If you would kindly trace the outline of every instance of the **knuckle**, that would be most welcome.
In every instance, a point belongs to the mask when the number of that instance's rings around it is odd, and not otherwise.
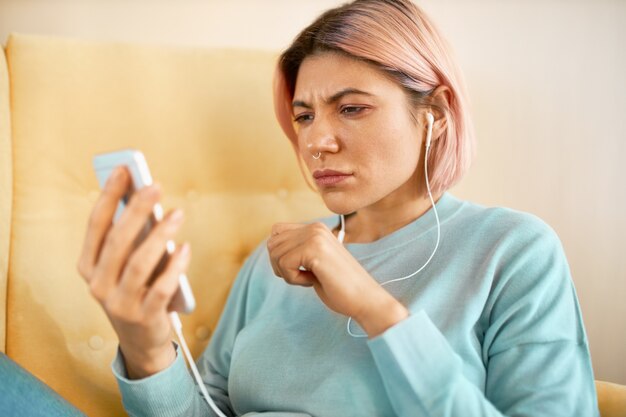
[[[162,285],[155,285],[151,290],[153,298],[157,301],[159,302],[163,302],[169,300],[170,296],[170,291],[166,286]]]
[[[101,194],[101,198],[104,199],[117,199],[122,191],[122,186],[121,186],[115,182],[107,182],[102,190]]]
[[[287,262],[285,258],[286,257],[282,257],[278,259],[276,263],[277,263],[278,268],[281,270],[285,269],[287,266]]]
[[[121,316],[120,305],[120,304],[117,299],[113,297],[103,301],[103,306],[106,312],[111,316],[115,318],[119,318]]]
[[[309,263],[310,265],[311,270],[315,270],[319,268],[320,262],[318,257],[313,257],[315,258],[311,259]]]
[[[158,199],[151,194],[148,194],[147,187],[140,190],[132,195],[126,209],[133,215],[144,216],[152,211],[153,208]]]
[[[101,212],[101,210],[113,203],[118,201],[124,194],[126,189],[124,184],[107,184],[102,190],[101,194],[94,210],[93,214],[97,214]],[[112,206],[116,208],[116,204]]]
[[[158,189],[153,185],[147,186],[142,188],[134,194],[134,198],[138,203],[151,208],[154,203],[159,200],[160,194]]]
[[[121,172],[121,177],[115,178],[109,177],[105,184],[103,190],[103,194],[109,193],[109,194],[113,193],[117,193],[124,190],[128,184],[128,176],[123,172]],[[125,169],[121,171],[125,171]]]
[[[87,223],[88,229],[97,229],[97,230],[101,229],[105,221],[96,206],[96,208],[92,212],[89,217]]]
[[[88,264],[88,263],[85,259],[81,257],[78,261],[76,267],[78,272],[83,278],[87,280],[90,278],[91,272],[91,268]]]
[[[122,245],[124,240],[120,230],[118,229],[113,229],[108,233],[106,238],[105,241],[105,245],[111,247],[116,248]]]
[[[161,240],[165,241],[171,237],[177,232],[181,225],[182,224],[166,221],[161,221],[158,225],[154,230],[155,235]]]
[[[105,290],[102,285],[101,285],[99,280],[95,279],[91,281],[89,285],[89,289],[91,294],[95,299],[101,303],[104,303],[106,298],[106,294]]]
[[[144,276],[148,273],[148,269],[145,264],[145,263],[138,261],[137,258],[134,258],[128,263],[127,268],[127,272],[131,277]]]
[[[274,260],[272,260],[271,263],[272,269],[274,273],[277,277],[281,277],[279,268]]]
[[[312,228],[314,232],[319,233],[324,233],[329,231],[328,227],[323,223],[321,222],[316,222],[312,224]]]
[[[125,210],[127,211],[127,216],[146,216],[152,208],[152,205],[147,204],[143,199],[139,198],[135,195],[132,196]]]
[[[319,248],[323,247],[326,240],[325,236],[321,234],[317,233],[318,234],[314,234],[310,239],[311,243],[317,247]]]

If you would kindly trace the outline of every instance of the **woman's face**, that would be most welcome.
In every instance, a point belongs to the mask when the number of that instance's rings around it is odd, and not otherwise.
[[[372,65],[337,53],[326,52],[307,57],[300,66],[294,93],[293,111],[298,137],[299,151],[315,180],[319,191],[327,207],[335,213],[347,214],[366,207],[381,210],[390,209],[419,198],[423,191],[423,164],[419,163],[425,130],[416,120],[423,120],[423,115],[413,116],[407,95],[401,87]],[[325,176],[327,169],[343,174]],[[319,159],[314,159],[318,152],[322,152]]]

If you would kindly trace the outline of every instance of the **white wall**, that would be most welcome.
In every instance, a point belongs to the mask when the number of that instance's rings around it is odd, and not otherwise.
[[[418,3],[432,15],[454,47],[467,78],[479,142],[479,153],[473,169],[455,193],[483,204],[507,206],[536,213],[554,227],[563,240],[583,310],[597,378],[626,384],[626,362],[620,360],[626,352],[626,256],[620,252],[626,248],[625,189],[617,170],[626,153],[626,2],[618,0],[530,0],[429,0]],[[225,2],[214,0],[0,0],[0,40],[4,40],[9,32],[35,33],[96,39],[193,46],[235,46],[277,50],[286,46],[296,33],[324,9],[344,2],[333,0],[270,0],[266,1],[236,0]]]

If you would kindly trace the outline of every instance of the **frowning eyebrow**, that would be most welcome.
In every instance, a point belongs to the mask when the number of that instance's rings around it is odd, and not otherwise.
[[[353,94],[369,96],[370,98],[373,94],[354,88],[349,87],[341,90],[323,101],[327,104],[331,104],[336,102],[346,95],[353,95]],[[291,103],[293,107],[297,107],[312,108],[310,104],[304,101],[300,100],[295,100]]]

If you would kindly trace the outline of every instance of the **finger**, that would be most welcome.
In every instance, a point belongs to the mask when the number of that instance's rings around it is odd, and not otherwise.
[[[298,275],[289,280],[284,279],[287,284],[300,286],[305,287],[311,287],[316,286],[317,280],[314,274],[308,271],[301,271]]]
[[[307,241],[314,245],[318,245],[326,241],[335,243],[336,239],[329,228],[324,223],[316,222],[296,229],[294,228],[285,231],[277,235],[272,236],[268,239],[267,244],[268,251],[273,254],[277,254],[284,253],[284,249],[279,249],[286,244],[300,245]]]
[[[282,277],[282,275],[276,262],[276,259],[272,256],[270,254],[270,263],[275,276],[278,277]]]
[[[317,277],[309,270],[305,270],[299,269],[303,261],[302,253],[304,249],[301,247],[291,249],[277,260],[277,265],[281,273],[281,277],[288,283],[292,285],[308,286],[312,286]]]
[[[277,262],[284,254],[293,249],[298,247],[305,248],[322,246],[324,241],[330,239],[334,242],[334,237],[326,225],[319,223],[308,224],[298,228],[292,228],[269,238],[267,246],[271,264],[275,274],[279,277],[285,277],[285,273]],[[304,272],[309,268],[302,264],[297,267],[305,266]]]
[[[289,251],[295,248],[300,247],[308,241],[307,236],[301,234],[299,235],[294,235],[273,240],[272,242],[268,242],[268,250],[270,259],[279,259],[285,254]]]
[[[290,233],[283,233],[279,236],[274,236],[268,240],[267,247],[271,265],[276,276],[282,277],[282,273],[277,262],[286,252],[294,248],[303,244],[306,238],[303,234],[294,235]]]
[[[302,228],[298,228],[296,229],[285,230],[278,234],[269,237],[267,242],[267,246],[270,251],[279,246],[283,245],[287,242],[291,242],[300,243],[307,238],[306,229]]]
[[[131,295],[135,294],[147,284],[155,269],[164,256],[170,256],[165,254],[168,241],[172,240],[182,225],[184,218],[182,210],[175,210],[167,215],[165,219],[157,224],[148,236],[132,254],[128,260],[123,270],[119,285],[121,289]]]
[[[268,253],[270,260],[271,265],[275,275],[278,277],[282,277],[282,273],[278,264],[278,261],[282,255],[286,252],[286,245],[280,246],[280,250],[278,250],[276,245],[271,246],[268,240]]]
[[[86,233],[78,263],[78,270],[81,275],[86,281],[90,281],[94,267],[98,258],[102,244],[107,232],[110,228],[119,201],[127,191],[130,184],[130,179],[127,170],[122,167],[117,167],[110,175],[89,217]]]
[[[304,227],[306,227],[306,224],[296,223],[277,223],[272,226],[271,232],[271,236],[274,236],[279,234],[288,230],[292,230]]]
[[[294,237],[299,236],[301,241],[314,233],[321,233],[323,234],[327,232],[332,234],[326,225],[320,222],[310,224],[290,223],[278,223],[273,226],[271,235],[268,239],[267,245],[269,250],[270,249],[281,244],[286,240],[294,239]]]
[[[94,272],[94,279],[98,279],[97,286],[104,292],[108,291],[117,285],[117,282],[138,237],[152,216],[153,208],[160,198],[160,188],[157,184],[143,188],[133,194],[129,203],[116,223],[107,234]]]
[[[186,243],[177,249],[171,257],[167,266],[163,273],[158,277],[153,285],[147,291],[144,301],[144,311],[148,314],[154,315],[164,310],[166,310],[178,288],[180,274],[186,273],[191,257],[190,245]]]
[[[288,253],[293,251],[298,252],[302,251],[306,242],[297,242],[293,239],[284,241],[281,245],[276,246],[269,252],[270,262],[275,273],[279,277],[283,278],[287,277],[285,269],[287,266],[285,257]],[[300,268],[302,266],[298,264],[298,268],[303,271],[306,271],[306,269]]]

